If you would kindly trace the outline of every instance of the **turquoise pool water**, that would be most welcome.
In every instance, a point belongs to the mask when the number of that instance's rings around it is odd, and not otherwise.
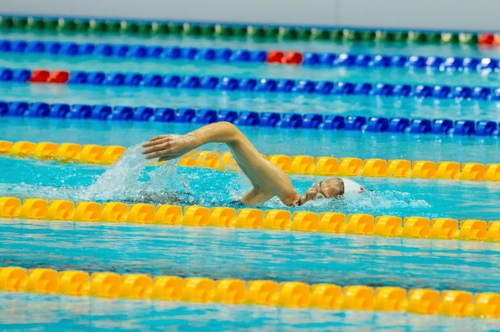
[[[67,269],[191,277],[296,280],[312,283],[327,282],[342,285],[399,286],[407,288],[461,289],[475,292],[496,291],[499,278],[500,247],[497,243],[419,240],[247,230],[156,226],[148,225],[74,223],[0,219],[0,266],[48,267],[60,270]],[[116,145],[132,148],[119,163],[111,167],[56,163],[0,156],[0,196],[35,197],[59,199],[160,203],[172,203],[184,205],[228,206],[250,187],[242,174],[194,168],[179,168],[172,163],[162,167],[146,167],[136,145],[156,135],[164,133],[185,133],[196,128],[193,124],[81,121],[0,117],[0,140]],[[398,314],[279,309],[275,308],[93,299],[25,294],[0,293],[0,322],[6,329],[35,330],[113,330],[164,330],[166,326],[178,330],[296,330],[366,330],[389,329],[399,331],[446,330],[499,330],[498,321]],[[229,92],[16,84],[0,84],[0,100],[145,106],[163,106],[328,114],[421,117],[500,121],[499,104],[468,101],[445,101],[343,96],[307,96]],[[470,162],[500,163],[499,140],[494,138],[375,134],[340,131],[283,130],[268,128],[240,128],[263,154],[275,154]],[[458,73],[454,74],[409,70],[309,69],[300,67],[255,65],[236,66],[199,62],[133,61],[85,57],[72,58],[29,55],[0,54],[0,66],[54,69],[157,72],[201,75],[275,77],[423,84],[482,85],[497,86],[498,74]],[[469,219],[500,220],[500,183],[410,179],[358,178],[359,182],[375,192],[360,197],[347,197],[342,201],[318,201],[297,209],[317,212],[330,211],[384,215],[438,217]],[[142,38],[118,36],[6,33],[1,38],[33,40],[38,39],[125,43],[265,49],[280,49],[364,53],[475,56],[496,56],[498,51],[458,46],[334,43],[282,43],[241,40],[182,38]],[[292,175],[292,181],[299,191],[306,190],[318,177]],[[270,200],[262,209],[286,208],[276,200]],[[225,151],[224,147],[213,144],[204,148]]]
[[[40,222],[17,220],[13,221],[3,220],[0,224],[2,231],[0,250],[3,265],[21,265],[28,268],[43,266],[58,269],[76,269],[90,271],[113,271],[121,273],[149,273],[153,275],[207,276],[215,278],[239,277],[247,279],[266,278],[277,280],[300,280],[310,282],[333,282],[343,285],[362,283],[373,286],[398,285],[405,287],[429,287],[439,289],[459,288],[475,291],[495,291],[499,275],[498,262],[500,258],[498,245],[469,242],[410,240],[352,236],[337,236],[263,231],[109,224]],[[202,305],[152,301],[113,300],[27,294],[0,293],[0,322],[11,328],[76,330],[90,328],[101,330],[121,329],[126,330],[148,329],[215,330],[252,329],[262,325],[265,330],[298,329],[321,330],[344,329],[351,330],[390,329],[400,331],[467,330],[496,330],[500,326],[497,320],[483,320],[368,312],[343,312],[316,310],[288,310],[255,306]]]
[[[184,303],[110,300],[94,298],[80,298],[27,294],[18,294],[0,293],[0,321],[6,326],[24,331],[53,330],[80,330],[107,331],[126,330],[130,331],[143,330],[163,331],[167,328],[171,330],[188,331],[250,330],[258,326],[261,331],[285,330],[289,331],[308,330],[318,331],[331,330],[354,331],[388,330],[395,331],[417,331],[496,330],[498,326],[495,320],[467,320],[454,318],[431,316],[425,319],[417,315],[365,312],[332,312],[320,310],[291,310],[261,307],[250,307],[215,305],[188,305]]]
[[[142,156],[130,154],[122,163],[108,168],[96,166],[80,166],[66,165],[0,158],[0,164],[4,170],[0,177],[0,189],[4,194],[22,198],[37,197],[52,199],[89,200],[105,202],[110,201],[122,201],[130,203],[145,202],[155,204],[170,204],[215,206],[232,206],[251,186],[242,174],[194,168],[178,168],[174,162],[164,167],[148,167],[144,170],[139,160]],[[431,218],[442,217],[449,217],[457,219],[479,219],[498,220],[499,208],[496,203],[500,198],[499,189],[500,185],[496,183],[483,183],[406,179],[391,179],[359,178],[358,181],[375,192],[362,195],[346,196],[343,201],[321,200],[310,203],[294,210],[320,212],[337,211],[345,213],[367,213],[377,215],[396,215],[402,217],[417,215]],[[305,176],[292,176],[293,183],[299,192],[305,192],[314,182],[326,179],[325,177]],[[265,203],[263,209],[288,209],[276,199]],[[99,178],[106,171],[105,175]]]
[[[497,103],[476,101],[434,100],[418,100],[410,98],[393,98],[388,97],[380,98],[365,96],[331,96],[235,92],[180,89],[168,89],[109,87],[63,86],[37,85],[10,83],[0,84],[1,100],[6,101],[18,101],[81,104],[105,104],[113,106],[122,105],[126,106],[177,107],[228,109],[240,111],[246,110],[262,112],[272,111],[280,113],[295,112],[305,114],[310,113],[372,116],[383,116],[387,117],[396,116],[415,118],[419,117],[481,120],[486,119],[500,122],[500,113]],[[325,131],[325,135],[332,134]]]
[[[467,162],[492,163],[500,163],[500,158],[498,154],[499,140],[494,138],[481,138],[457,136],[408,135],[381,133],[366,133],[343,131],[328,131],[291,129],[285,130],[266,128],[246,127],[241,129],[250,139],[259,151],[267,155],[276,154],[346,157],[396,159]],[[51,141],[59,143],[72,142],[83,144],[119,145],[128,147],[148,140],[154,136],[162,134],[184,134],[199,127],[193,124],[88,121],[65,121],[50,119],[2,118],[2,122],[8,126],[3,131],[3,139],[14,141],[24,140],[39,141]],[[215,148],[214,144],[200,148],[209,150]],[[293,142],[289,139],[293,136]]]
[[[270,279],[277,281],[301,281],[309,283],[332,283],[340,285],[400,286],[405,288],[462,289],[470,291],[496,291],[499,275],[500,250],[497,244],[451,241],[427,241],[416,239],[389,239],[377,237],[319,234],[289,232],[222,229],[206,227],[170,227],[158,225],[144,225],[114,224],[40,222],[17,220],[13,221],[3,220],[0,225],[4,228],[0,250],[2,254],[2,265],[21,266],[28,268],[47,267],[59,270],[110,271],[118,273],[145,273],[151,275],[177,275],[182,277],[239,278],[247,280]]]

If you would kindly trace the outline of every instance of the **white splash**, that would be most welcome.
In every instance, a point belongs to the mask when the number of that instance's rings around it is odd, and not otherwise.
[[[116,199],[123,196],[123,194],[138,189],[139,184],[138,180],[142,174],[146,165],[148,162],[141,153],[142,150],[141,145],[135,145],[127,150],[115,164],[109,167],[105,173],[101,175],[95,183],[83,190],[81,199],[86,200],[105,200]]]

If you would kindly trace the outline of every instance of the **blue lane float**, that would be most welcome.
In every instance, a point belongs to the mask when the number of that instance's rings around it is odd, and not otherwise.
[[[105,121],[134,121],[167,122],[207,124],[216,122],[227,121],[239,126],[255,126],[288,129],[323,130],[327,131],[340,130],[374,133],[450,135],[487,137],[499,137],[499,124],[493,121],[485,120],[477,121],[467,120],[431,119],[420,118],[412,119],[400,117],[388,118],[382,117],[345,116],[330,114],[310,114],[288,113],[243,111],[182,108],[177,109],[166,107],[153,108],[146,106],[133,107],[129,106],[120,106],[76,104],[72,105],[60,103],[52,104],[40,102],[29,103],[24,101],[4,102],[0,101],[0,116],[40,118],[75,119],[89,119]]]
[[[43,53],[62,56],[96,56],[121,58],[185,60],[192,61],[214,61],[230,63],[265,63],[268,57],[268,52],[261,50],[255,50],[220,48],[205,48],[170,46],[164,47],[157,45],[149,46],[143,45],[77,43],[71,42],[43,41],[5,40],[0,40],[0,52],[39,54]],[[495,72],[500,71],[500,60],[492,58],[458,57],[441,57],[437,56],[362,54],[304,52],[302,65],[308,67],[349,67],[372,68],[391,68],[428,69],[444,71],[458,71]]]
[[[172,74],[160,75],[161,74],[115,73],[73,71],[67,84],[81,84],[115,86],[148,87],[180,89],[194,89],[270,93],[316,94],[325,95],[343,95],[366,96],[432,99],[476,100],[487,101],[500,101],[500,88],[459,86],[429,85],[417,85],[378,83],[358,83],[283,79],[261,78],[242,78],[188,75],[184,76]],[[9,70],[5,68],[0,68],[0,79],[2,75],[2,70]]]
[[[64,42],[44,41],[4,40],[0,40],[0,52],[9,53],[44,54],[63,56],[95,56],[125,58],[141,58],[158,59],[203,61],[236,62],[264,63],[267,59],[268,52],[260,50],[255,50],[220,48],[206,48],[186,47],[170,46],[164,47],[155,45],[151,46],[141,45],[111,44],[103,44]]]
[[[303,66],[313,67],[317,66],[328,67],[351,67],[353,66],[365,68],[401,68],[424,69],[429,69],[445,71],[496,71],[500,70],[499,59],[488,58],[456,57],[422,56],[414,55],[410,56],[400,55],[378,55],[364,54],[358,55],[343,53],[344,54],[307,52],[303,54]]]

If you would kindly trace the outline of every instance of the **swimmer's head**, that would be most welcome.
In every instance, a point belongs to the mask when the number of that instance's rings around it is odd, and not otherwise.
[[[323,181],[313,184],[312,187],[307,190],[304,195],[301,196],[300,200],[299,205],[301,205],[308,201],[326,198],[326,199],[335,198],[339,198],[345,193],[349,193],[353,192],[360,193],[365,191],[364,187],[353,181],[348,179],[340,178],[333,178]]]

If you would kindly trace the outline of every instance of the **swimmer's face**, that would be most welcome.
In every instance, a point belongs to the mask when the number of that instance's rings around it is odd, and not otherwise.
[[[328,180],[316,183],[311,186],[306,192],[303,196],[303,202],[325,198],[334,198],[339,196],[344,193],[344,187],[342,179],[338,178],[333,178]]]

